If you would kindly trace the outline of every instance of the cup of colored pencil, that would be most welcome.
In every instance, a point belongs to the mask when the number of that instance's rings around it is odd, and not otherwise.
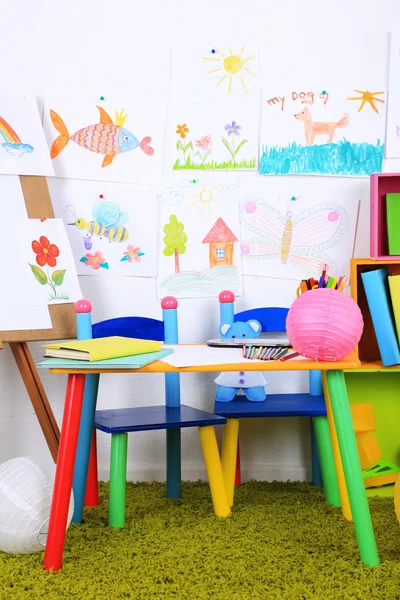
[[[268,361],[269,360],[278,360],[283,361],[300,355],[296,352],[289,353],[289,348],[285,347],[277,346],[271,347],[251,345],[249,346],[244,345],[242,348],[242,354],[243,358],[246,358],[251,360],[255,359]]]
[[[343,291],[347,281],[347,277],[343,276],[336,278],[327,275],[327,266],[325,265],[320,277],[317,280],[313,278],[301,281],[296,290],[296,295],[298,296],[307,291],[322,288],[326,288],[335,289],[340,292]]]

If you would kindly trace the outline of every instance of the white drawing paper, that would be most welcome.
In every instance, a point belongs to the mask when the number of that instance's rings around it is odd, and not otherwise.
[[[260,94],[257,87],[258,65],[258,49],[240,44],[228,46],[217,46],[202,44],[186,48],[177,45],[171,49],[171,96],[167,130],[167,144],[164,174],[170,170],[253,170],[257,168],[258,146],[258,129]]]
[[[73,256],[62,219],[27,219],[13,222],[14,229],[23,266],[29,286],[28,294],[40,298],[40,304],[56,304],[76,301],[82,298],[82,294],[75,267]]]
[[[164,180],[158,195],[160,209],[158,279],[158,294],[160,298],[170,294],[179,298],[217,296],[223,289],[230,289],[237,295],[242,294],[242,279],[239,241],[240,235],[238,182],[236,178],[202,174],[202,177],[189,177],[172,180]]]
[[[103,276],[114,275],[125,276],[156,277],[157,263],[157,205],[155,192],[147,189],[139,191],[110,184],[98,185],[98,192],[94,192],[96,186],[82,182],[65,180],[51,182],[50,189],[55,215],[63,219],[71,246],[78,275],[90,275]]]
[[[386,143],[385,154],[387,158],[400,158],[400,30],[391,33],[390,73],[389,76],[389,90]]]
[[[326,265],[327,272],[333,276],[346,276],[349,281],[350,259],[353,255],[356,228],[358,215],[359,201],[353,189],[349,188],[336,193],[318,185],[311,189],[305,185],[288,186],[268,181],[256,190],[249,190],[242,193],[240,209],[241,221],[241,248],[243,274],[250,275],[299,280],[312,277],[318,278]]]
[[[2,265],[2,279],[3,283],[0,296],[0,331],[6,331],[32,329],[46,329],[52,327],[50,316],[46,303],[41,302],[40,295],[36,293],[31,293],[29,281],[22,262],[12,222],[12,218],[22,222],[28,219],[22,190],[18,176],[0,176],[0,202],[2,206],[3,220],[3,227],[0,239],[0,253],[3,258]]]
[[[13,93],[1,93],[0,98],[0,174],[19,175],[54,176],[54,170],[48,152],[48,147],[42,126],[37,104],[35,97],[29,95]]]
[[[273,88],[267,87],[263,90],[259,172],[264,175],[277,174],[281,175],[296,174],[310,175],[367,176],[375,172],[381,172],[384,152],[385,125],[387,104],[386,91],[382,90],[360,88],[354,89],[348,88],[327,89],[304,87],[305,88],[282,86]]]
[[[148,183],[161,176],[163,157],[166,103],[162,95],[128,94],[111,94],[100,97],[94,93],[59,94],[46,95],[44,111],[44,128],[56,175],[60,177],[104,181],[140,183]]]

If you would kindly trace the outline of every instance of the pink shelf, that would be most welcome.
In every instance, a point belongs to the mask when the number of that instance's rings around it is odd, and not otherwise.
[[[389,255],[386,215],[386,193],[400,193],[400,173],[379,173],[370,176],[370,253],[372,258],[381,260],[396,261],[400,261],[400,256]]]

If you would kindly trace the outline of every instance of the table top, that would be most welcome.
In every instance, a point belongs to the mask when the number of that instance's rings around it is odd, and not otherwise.
[[[162,361],[156,361],[138,369],[127,368],[123,366],[114,368],[101,368],[101,366],[88,368],[82,363],[77,368],[65,367],[49,368],[50,373],[55,374],[103,374],[107,373],[111,374],[120,373],[166,373],[217,372],[256,371],[260,372],[273,371],[304,371],[317,370],[321,371],[342,370],[351,370],[359,368],[361,364],[355,353],[353,352],[341,361],[331,362],[318,362],[307,359],[279,361],[255,361],[249,360],[245,362],[226,364],[212,364],[174,367]],[[204,347],[207,345],[200,345]]]

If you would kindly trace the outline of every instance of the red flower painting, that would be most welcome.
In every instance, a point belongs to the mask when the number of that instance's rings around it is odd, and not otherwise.
[[[46,264],[50,267],[55,267],[57,263],[56,259],[59,255],[59,248],[54,244],[50,243],[47,237],[41,236],[39,239],[39,241],[35,240],[32,241],[32,249],[36,255],[36,261],[38,265],[42,267],[46,265]]]

